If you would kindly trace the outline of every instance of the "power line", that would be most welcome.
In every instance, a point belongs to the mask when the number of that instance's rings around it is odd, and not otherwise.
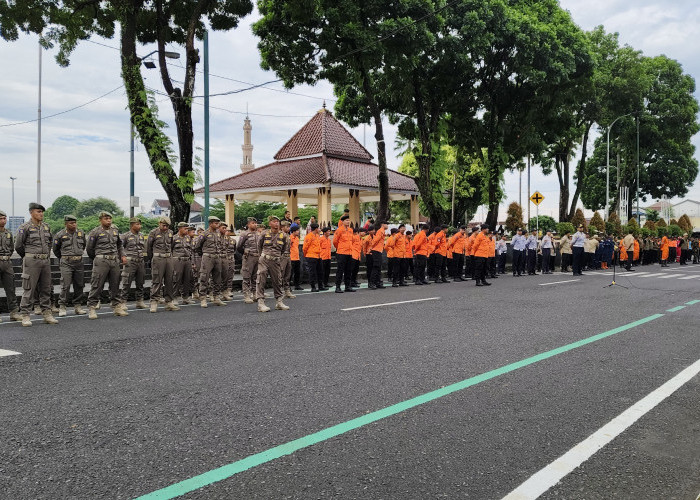
[[[77,106],[57,113],[42,117],[41,119],[42,121],[50,118],[65,114],[78,109],[82,108],[99,100],[115,92],[123,87],[123,84],[108,92],[89,101]],[[39,121],[38,117],[37,119],[28,120],[20,122],[16,122],[7,124],[0,125],[0,128],[21,125],[35,122]]]

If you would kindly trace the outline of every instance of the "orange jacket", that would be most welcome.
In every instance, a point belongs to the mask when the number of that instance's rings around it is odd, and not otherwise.
[[[412,242],[413,244],[413,250],[416,255],[429,256],[429,243],[425,231],[421,230],[416,235]]]
[[[360,260],[362,248],[362,242],[360,237],[358,233],[354,233],[352,243],[352,258],[355,260]]]
[[[292,234],[290,236],[290,257],[292,261],[300,261],[299,250],[299,236]]]
[[[371,253],[372,237],[371,235],[367,235],[363,238],[362,243],[362,252],[365,256]]]
[[[448,244],[448,248],[455,254],[462,254],[464,250],[465,238],[463,232],[459,232],[450,237]]]
[[[475,252],[474,243],[475,241],[477,236],[482,233],[478,232],[473,232],[468,239],[468,254],[472,256],[473,256],[475,255],[474,250]]]
[[[394,244],[394,258],[405,258],[406,252],[406,239],[405,235],[400,233],[395,233]]]
[[[437,233],[435,243],[436,241],[436,245],[435,252],[443,256],[447,256],[447,239],[444,231],[441,231]]]
[[[321,249],[320,254],[320,258],[323,260],[331,260],[331,243],[330,238],[323,236],[320,239],[320,245]]]
[[[395,235],[390,235],[386,240],[384,244],[384,248],[386,251],[387,258],[392,258],[394,257],[394,253]]]
[[[380,229],[378,229],[372,240],[371,251],[383,252],[384,248],[384,232]]]
[[[481,257],[488,258],[490,255],[490,245],[489,243],[490,237],[482,232],[479,232],[476,236],[473,242],[472,247],[473,255],[476,257]]]
[[[341,223],[338,228],[335,232],[333,236],[333,245],[336,249],[336,254],[352,255],[352,248],[353,232],[352,228],[347,228]]]
[[[640,253],[640,247],[639,242],[635,239],[634,243],[633,258],[635,261],[639,259]]]
[[[623,261],[627,261],[628,259],[628,254],[627,250],[623,244],[623,240],[620,240],[619,244],[620,254],[620,260]]]
[[[437,233],[432,233],[427,237],[428,245],[428,255],[432,255],[436,250],[436,245]]]
[[[405,254],[404,258],[413,258],[413,241],[410,237],[405,237]]]
[[[489,237],[489,253],[490,251],[489,257],[495,257],[495,247],[496,243],[492,236],[490,234]]]
[[[303,254],[305,258],[312,258],[319,259],[321,251],[320,237],[314,232],[306,233],[302,248]]]

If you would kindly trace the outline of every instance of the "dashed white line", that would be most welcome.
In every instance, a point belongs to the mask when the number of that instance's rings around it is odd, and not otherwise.
[[[372,308],[403,304],[409,303],[438,300],[441,298],[439,297],[429,297],[431,298],[426,298],[410,300],[394,302],[377,304],[347,308],[340,309],[343,311],[350,311],[354,310]]]
[[[683,276],[683,274],[671,274],[669,275],[659,276],[659,279],[678,278],[677,277]]]
[[[580,279],[573,279],[571,280],[567,280],[555,282],[545,283],[537,284],[540,286],[545,286],[558,284],[565,283],[569,283],[573,282],[580,281]]]
[[[21,353],[13,351],[8,350],[0,349],[0,357],[10,356],[15,355],[20,355]]]
[[[543,468],[528,479],[506,496],[503,500],[528,500],[538,498],[584,462],[610,442],[681,387],[700,373],[700,360],[698,360],[618,416],[553,462]]]

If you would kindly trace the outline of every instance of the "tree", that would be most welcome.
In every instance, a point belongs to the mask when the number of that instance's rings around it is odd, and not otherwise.
[[[592,217],[589,224],[594,226],[598,229],[600,230],[604,230],[605,226],[604,220],[603,219],[597,210]]]
[[[643,227],[648,229],[650,231],[655,231],[656,229],[656,225],[653,220],[649,219],[645,222],[645,223]]]
[[[650,209],[646,209],[645,212],[647,221],[655,222],[659,220],[660,215],[658,211],[656,210]]]
[[[386,152],[382,120],[386,107],[381,95],[382,83],[377,82],[377,76],[383,67],[384,45],[375,41],[388,32],[396,29],[396,23],[406,23],[410,19],[401,15],[396,19],[396,10],[405,10],[405,2],[396,2],[394,10],[391,3],[380,0],[372,4],[359,3],[352,0],[324,0],[311,4],[303,0],[259,0],[258,5],[262,18],[254,24],[253,31],[260,39],[258,44],[264,69],[272,69],[284,82],[286,88],[305,83],[311,84],[324,79],[332,83],[339,98],[335,108],[338,114],[352,126],[373,120],[378,151],[379,174],[377,179],[380,195],[377,217],[381,220],[389,220],[389,197]]]
[[[505,224],[507,230],[511,233],[515,233],[518,228],[522,228],[524,226],[523,217],[523,212],[522,208],[519,203],[513,202],[508,206],[507,217]]]
[[[556,229],[559,236],[562,236],[568,233],[573,234],[576,230],[571,222],[561,222],[557,224]]]
[[[69,57],[79,42],[95,35],[111,39],[119,29],[122,77],[126,91],[132,124],[147,153],[151,168],[170,200],[173,222],[188,221],[190,205],[194,198],[192,104],[199,53],[194,40],[203,38],[206,20],[211,30],[229,30],[236,27],[241,17],[251,12],[253,6],[251,0],[228,0],[221,2],[206,0],[27,0],[22,2],[0,2],[0,36],[7,40],[17,40],[20,31],[41,34],[41,44],[46,48],[59,44],[57,62],[63,66],[69,65]],[[161,79],[174,110],[180,156],[174,154],[171,141],[164,132],[165,123],[158,118],[158,110],[152,97],[146,89],[141,71],[142,60],[137,55],[137,43],[156,43],[158,47],[158,58]],[[185,47],[185,72],[182,89],[174,85],[166,63],[166,44],[177,44]],[[176,174],[174,166],[179,160],[179,170]]]
[[[656,222],[656,228],[658,229],[667,227],[668,225],[664,219],[662,218]]]
[[[531,218],[528,224],[528,229],[532,231],[538,229],[543,232],[556,230],[557,224],[555,220],[551,216],[542,215]]]
[[[75,215],[80,218],[86,217],[97,216],[99,215],[100,211],[106,211],[110,213],[115,217],[124,215],[124,213],[115,201],[104,197],[95,197],[80,202],[75,209]]]
[[[71,214],[75,214],[76,209],[80,201],[73,197],[68,195],[64,195],[57,198],[47,210],[45,216],[48,219],[62,220],[65,215]]]
[[[675,218],[671,218],[669,222],[669,226],[674,225],[678,225],[678,223],[676,219]]]
[[[579,225],[583,225],[585,231],[586,226],[586,222],[585,217],[581,208],[577,209],[574,215],[571,219],[571,223],[573,224],[576,229]]]
[[[679,218],[678,223],[679,227],[685,232],[689,233],[690,234],[693,230],[693,226],[691,221],[689,217],[685,214],[684,214]]]
[[[669,232],[671,237],[678,237],[682,235],[682,229],[676,224],[670,224],[668,227]]]
[[[621,221],[617,213],[613,211],[608,218],[605,225],[606,231],[609,234],[617,235],[618,236],[622,234],[622,228]]]

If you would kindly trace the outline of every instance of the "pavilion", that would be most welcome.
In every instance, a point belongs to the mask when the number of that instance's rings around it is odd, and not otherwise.
[[[377,180],[379,169],[372,161],[373,157],[324,106],[276,153],[274,162],[258,168],[252,167],[238,175],[210,184],[210,196],[224,200],[226,223],[230,225],[234,221],[235,200],[276,202],[285,203],[293,218],[297,215],[298,203],[318,206],[318,222],[322,226],[338,222],[331,220],[331,204],[349,205],[351,223],[355,226],[361,222],[360,203],[379,201]],[[413,178],[388,169],[390,200],[410,200],[411,225],[417,226],[419,217],[418,200],[418,188]],[[197,193],[204,193],[202,188]]]

